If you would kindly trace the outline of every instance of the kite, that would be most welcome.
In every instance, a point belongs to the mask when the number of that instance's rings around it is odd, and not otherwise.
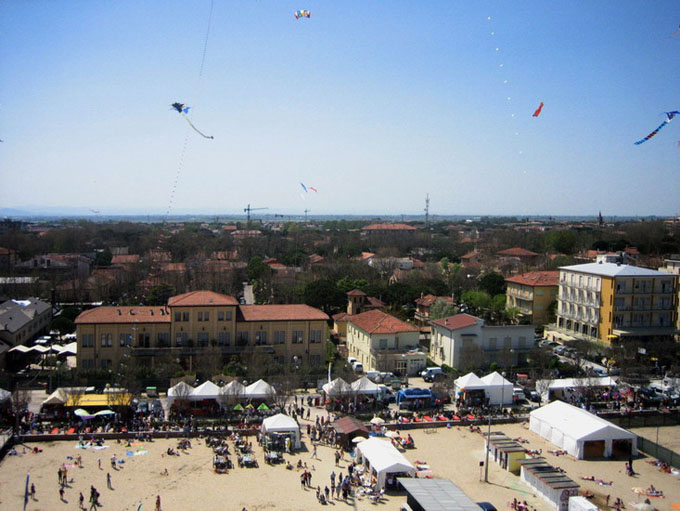
[[[185,105],[181,103],[176,102],[171,105],[174,109],[184,117],[187,122],[196,132],[202,136],[207,139],[214,139],[214,137],[206,135],[196,128],[187,115],[191,107]]]
[[[540,102],[539,106],[535,111],[533,114],[533,117],[538,117],[541,113],[544,103],[542,102]]]
[[[671,33],[670,37],[675,37],[679,32],[680,34],[680,25],[677,30],[672,34]]]
[[[91,212],[95,214],[100,214],[100,211],[92,209],[90,209]]]
[[[307,192],[307,187],[301,182],[300,184],[304,191]]]
[[[308,10],[298,10],[300,11],[296,11],[294,15],[295,15],[296,19],[305,18],[310,18],[311,16],[311,12]]]
[[[313,187],[310,187],[308,188],[316,193],[318,193],[318,190],[317,189]]]
[[[680,115],[680,111],[673,111],[669,112],[665,112],[667,119],[653,131],[641,140],[634,142],[634,145],[639,145],[645,142],[653,137],[672,120],[675,115]]]

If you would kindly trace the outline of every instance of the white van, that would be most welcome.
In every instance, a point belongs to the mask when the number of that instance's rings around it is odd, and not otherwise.
[[[358,362],[354,362],[353,366],[352,364],[353,369],[356,374],[362,374],[363,372],[363,367],[362,363]]]
[[[423,372],[425,373],[421,373],[423,378],[425,382],[433,382],[439,375],[443,375],[443,370],[439,367],[431,367],[433,368],[428,368]]]

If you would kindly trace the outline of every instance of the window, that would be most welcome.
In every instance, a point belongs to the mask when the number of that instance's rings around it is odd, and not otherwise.
[[[112,334],[108,333],[110,334],[101,334],[101,346],[104,347],[108,347],[112,346]]]
[[[265,331],[261,331],[256,334],[256,345],[266,345],[267,343],[267,332]]]
[[[204,312],[200,311],[198,313],[197,321],[201,322],[202,320],[203,322],[203,313]]]
[[[507,350],[512,348],[512,338],[510,337],[505,337],[503,341],[504,345],[503,348]]]
[[[204,311],[204,321],[209,321],[210,319],[210,315],[209,311]]]
[[[188,345],[187,344],[188,337],[186,332],[181,332],[176,334],[176,346],[180,347]]]
[[[388,340],[386,339],[379,339],[379,349],[383,350],[387,349],[387,344]]]
[[[285,357],[283,356],[274,356],[273,359],[276,364],[283,365],[285,362]]]
[[[175,312],[174,316],[174,320],[177,322],[183,321],[182,320],[182,313],[180,312]]]
[[[237,344],[240,346],[244,346],[248,344],[248,340],[249,336],[248,335],[248,331],[239,331],[237,335]]]
[[[310,355],[309,360],[310,364],[313,366],[319,366],[321,363],[321,356],[319,355]]]
[[[218,311],[218,321],[224,321],[225,317],[225,315],[224,311]]]
[[[496,351],[497,349],[497,338],[493,337],[495,338],[489,338],[489,350],[492,351]]]
[[[183,312],[182,315],[182,321],[189,321],[189,312]]]
[[[321,343],[322,339],[322,335],[321,330],[311,330],[310,335],[310,343]]]
[[[112,361],[109,359],[101,359],[100,361],[100,365],[101,369],[107,369],[112,367]]]
[[[82,346],[85,347],[93,347],[94,345],[94,334],[82,334],[81,338],[82,340]]]
[[[208,332],[200,332],[197,334],[197,338],[198,346],[201,347],[207,347],[209,343],[209,336]]]
[[[166,332],[162,332],[157,334],[157,341],[158,347],[170,347],[170,334]]]
[[[294,330],[292,333],[292,343],[295,344],[303,343],[304,341],[304,331]]]
[[[132,339],[132,335],[130,334],[121,333],[120,335],[119,333],[119,343],[121,347],[128,347],[131,345]]]
[[[232,312],[231,310],[227,310],[226,313],[226,317],[227,321],[231,321],[232,319]]]
[[[286,335],[286,331],[274,331],[273,344],[285,344]]]
[[[525,348],[526,344],[526,337],[522,336],[520,336],[518,341],[519,343],[519,347],[520,349]]]
[[[93,359],[83,359],[82,362],[82,368],[85,369],[93,369],[95,365]]]
[[[222,331],[223,332],[219,332],[218,343],[219,346],[229,346],[230,344],[230,332]]]
[[[151,347],[151,337],[149,333],[139,333],[138,336],[138,347],[144,348],[148,348]]]

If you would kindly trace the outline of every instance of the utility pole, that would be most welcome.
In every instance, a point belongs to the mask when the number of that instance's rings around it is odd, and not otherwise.
[[[425,226],[426,230],[429,230],[429,205],[430,201],[429,197],[429,193],[427,193],[426,196],[425,207],[424,212],[425,210]]]

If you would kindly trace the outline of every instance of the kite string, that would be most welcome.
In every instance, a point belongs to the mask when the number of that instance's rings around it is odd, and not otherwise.
[[[212,21],[214,4],[214,0],[211,0],[209,15],[208,22],[204,43],[199,74],[199,81],[201,77],[202,78],[207,50],[208,43],[209,37]]]
[[[172,208],[173,204],[174,198],[175,193],[182,169],[183,169],[184,161],[189,138],[189,130],[190,129],[186,128],[186,133],[179,160],[173,184],[171,191],[169,203],[166,212],[166,217],[168,217]]]

